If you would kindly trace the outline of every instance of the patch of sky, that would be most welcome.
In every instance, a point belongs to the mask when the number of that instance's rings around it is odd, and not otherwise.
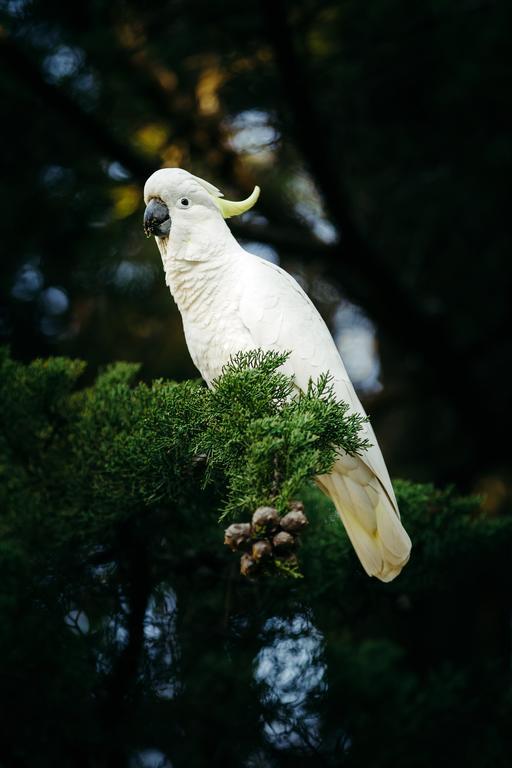
[[[247,241],[242,243],[243,247],[249,252],[266,260],[274,264],[279,264],[279,256],[277,252],[274,248],[267,244],[256,241]]]
[[[104,169],[105,167],[106,172],[110,178],[116,181],[125,181],[131,178],[131,174],[120,162],[115,161],[110,163],[105,164]]]
[[[67,613],[64,619],[65,624],[70,629],[73,634],[80,635],[86,635],[90,630],[90,623],[87,614],[82,610],[74,608]]]
[[[163,752],[158,749],[152,748],[148,748],[137,752],[132,755],[129,760],[129,768],[172,768],[172,764]]]
[[[64,45],[60,45],[50,54],[46,56],[43,62],[43,71],[48,81],[53,83],[57,83],[78,73],[84,62],[84,54],[80,49]]]
[[[257,211],[253,209],[243,214],[243,221],[252,225],[259,226],[263,226],[268,224],[268,219],[264,216],[257,212]]]
[[[146,263],[142,263],[125,260],[121,260],[110,272],[108,279],[117,289],[125,293],[134,293],[146,291],[152,286],[155,278],[156,270],[153,265]]]
[[[50,339],[57,339],[65,331],[65,321],[63,317],[69,308],[69,299],[66,293],[61,287],[51,286],[42,291],[39,295],[38,300],[38,307],[40,312],[39,327],[41,333]]]
[[[235,152],[254,155],[272,150],[280,138],[280,134],[272,123],[271,115],[265,111],[257,110],[247,110],[240,113],[226,122],[226,126],[230,137],[229,144]]]
[[[319,738],[320,720],[311,706],[312,699],[326,689],[326,666],[323,660],[324,639],[322,634],[312,623],[309,615],[301,613],[289,618],[275,617],[267,621],[263,630],[263,636],[266,642],[255,659],[254,678],[261,687],[262,705],[268,704],[273,718],[264,722],[264,734],[276,749],[286,749],[316,744]]]
[[[51,286],[43,290],[39,298],[41,310],[46,316],[55,317],[63,314],[69,309],[69,300],[65,290],[59,287]]]
[[[79,74],[73,78],[72,85],[72,89],[81,99],[82,107],[92,107],[95,103],[100,90],[99,81],[92,72],[87,71]]]
[[[44,282],[44,278],[40,269],[34,264],[29,262],[23,265],[16,274],[14,280],[11,290],[11,294],[15,299],[26,302],[34,300],[39,294],[42,289]]]
[[[176,623],[177,623],[177,594],[169,587],[159,590],[150,597],[144,620],[144,640],[148,663],[145,673],[150,677],[152,688],[157,697],[163,699],[171,699],[175,696],[178,689],[177,670],[177,663],[179,656],[179,648]]]
[[[336,230],[328,220],[325,214],[320,196],[310,176],[304,170],[295,175],[293,179],[289,182],[289,189],[295,211],[310,227],[313,233],[323,242],[330,244],[337,240],[337,234]]]
[[[31,4],[31,0],[8,0],[0,4],[0,7],[9,15],[16,18],[23,17],[25,13],[29,10]]]
[[[361,308],[345,300],[340,303],[335,315],[334,320],[334,338],[353,384],[358,391],[364,394],[373,394],[379,392],[382,388],[380,380],[381,365],[378,351],[376,331],[374,324],[365,314]]]
[[[41,182],[50,192],[60,194],[69,190],[75,179],[75,175],[72,170],[63,166],[56,164],[51,164],[43,167],[40,172],[39,177]]]

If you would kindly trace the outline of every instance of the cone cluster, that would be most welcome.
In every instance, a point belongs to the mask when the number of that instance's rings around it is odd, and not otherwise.
[[[297,557],[296,552],[299,542],[299,534],[308,524],[308,520],[304,513],[302,502],[298,501],[290,503],[291,511],[281,517],[274,507],[259,507],[253,514],[251,523],[236,523],[229,526],[225,531],[224,543],[234,551],[241,551],[240,570],[241,574],[248,577],[253,577],[262,569],[276,559],[292,567],[297,565]]]

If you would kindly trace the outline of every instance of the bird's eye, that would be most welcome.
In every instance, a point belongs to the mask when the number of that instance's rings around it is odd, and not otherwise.
[[[178,201],[178,207],[181,208],[186,208],[190,207],[190,201],[188,198],[184,197]]]

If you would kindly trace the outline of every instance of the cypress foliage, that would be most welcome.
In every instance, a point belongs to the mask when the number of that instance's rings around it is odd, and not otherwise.
[[[0,766],[111,766],[163,765],[360,766],[509,765],[512,704],[509,674],[512,518],[483,516],[477,499],[459,498],[453,490],[396,482],[398,502],[414,543],[412,560],[400,577],[388,586],[365,577],[330,502],[310,482],[331,466],[337,444],[354,453],[364,449],[358,417],[348,416],[346,405],[336,402],[326,377],[295,398],[292,381],[277,370],[286,357],[256,351],[236,357],[210,391],[199,382],[137,381],[138,367],[122,363],[108,367],[91,385],[83,386],[84,363],[59,357],[22,366],[2,351],[0,371],[0,697],[2,732]],[[285,514],[292,499],[302,499],[309,522],[298,553],[304,579],[288,579],[272,568],[253,582],[239,577],[237,557],[223,545],[223,528],[231,522],[249,522],[256,507],[270,505]]]

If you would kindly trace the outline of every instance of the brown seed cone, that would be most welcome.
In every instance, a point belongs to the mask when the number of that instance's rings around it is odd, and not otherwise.
[[[248,523],[236,523],[229,526],[225,531],[224,543],[234,551],[249,544],[251,540],[251,525]]]
[[[272,530],[277,528],[279,524],[279,515],[276,509],[271,507],[259,507],[254,513],[252,519],[252,525],[254,533],[257,535],[268,530]]]
[[[302,511],[297,510],[295,511],[291,511],[281,518],[280,523],[280,527],[285,531],[292,533],[298,532],[308,525],[308,520]]]
[[[255,574],[258,568],[258,564],[248,553],[244,553],[241,558],[240,563],[240,573],[244,576],[249,577]]]
[[[285,531],[281,531],[273,537],[272,542],[274,549],[280,553],[289,550],[294,547],[296,543],[296,538],[290,533]]]
[[[252,550],[252,558],[257,561],[259,561],[272,555],[272,546],[269,540],[263,539],[264,540],[259,540],[253,543]]]

